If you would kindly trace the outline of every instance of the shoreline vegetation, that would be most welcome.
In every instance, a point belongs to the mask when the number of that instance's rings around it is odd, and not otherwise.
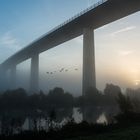
[[[0,111],[1,129],[0,138],[5,140],[14,139],[14,140],[18,139],[22,140],[27,139],[32,139],[37,140],[35,139],[44,140],[44,139],[51,140],[65,139],[72,140],[89,140],[94,138],[94,140],[124,140],[126,139],[131,140],[136,139],[140,140],[140,133],[139,135],[140,127],[140,90],[127,89],[125,94],[121,92],[120,87],[112,84],[107,84],[105,89],[103,93],[100,92],[96,89],[90,88],[87,92],[85,96],[74,97],[69,93],[65,92],[62,88],[54,88],[52,91],[51,89],[47,95],[41,91],[39,93],[28,95],[24,89],[9,90],[4,92],[0,94]],[[78,123],[75,122],[70,114],[68,119],[66,124],[60,127],[53,123],[57,120],[58,122],[58,116],[56,111],[64,109],[69,112],[73,107],[79,107],[82,112],[85,108],[94,107],[106,107],[115,107],[119,108],[119,111],[116,115],[112,116],[111,121],[105,122],[101,124],[97,123],[89,123],[84,117],[82,122]],[[24,131],[21,128],[21,124],[23,121],[23,116],[29,115],[32,118],[34,126],[32,130]],[[41,118],[45,118],[47,126],[47,130],[43,129],[37,125],[37,120]],[[16,133],[14,131],[16,127]]]
[[[105,125],[107,124],[90,124],[85,121],[82,122],[78,124],[72,121],[70,121],[60,129],[57,128],[53,129],[49,129],[49,131],[47,132],[42,130],[40,131],[35,131],[37,130],[31,131],[25,131],[18,134],[14,134],[5,136],[6,135],[0,135],[0,139],[8,140],[12,139],[17,140],[34,139],[41,140],[45,139],[50,140],[66,140],[64,139],[73,140],[89,140],[94,138],[94,140],[126,140],[124,139],[132,140],[134,139],[139,140],[140,136],[140,132],[139,134],[140,128],[140,120],[134,121],[134,122],[132,121],[128,123],[124,122],[124,123],[111,124]],[[140,119],[140,114],[137,114],[139,116]],[[137,115],[135,114],[133,114],[133,115]]]

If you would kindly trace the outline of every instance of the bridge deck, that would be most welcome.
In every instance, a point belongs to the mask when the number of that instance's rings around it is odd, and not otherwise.
[[[78,14],[62,24],[58,26],[44,35],[21,50],[7,59],[7,60],[2,63],[1,66],[7,69],[11,67],[11,65],[15,65],[20,63],[25,60],[31,58],[34,54],[39,53],[40,53],[56,46],[74,38],[79,36],[83,34],[83,29],[87,27],[92,28],[93,30],[124,17],[139,11],[140,9],[140,0],[102,0],[102,1],[92,6]]]

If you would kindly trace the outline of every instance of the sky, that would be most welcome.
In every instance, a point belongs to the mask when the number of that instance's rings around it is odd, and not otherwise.
[[[23,0],[0,0],[0,63],[1,63],[16,52],[24,47],[47,32],[83,10],[97,2],[99,0]],[[139,64],[140,56],[140,46],[139,48],[140,40],[140,11],[134,14],[99,28],[94,31],[95,35],[95,44],[96,72],[97,88],[102,91],[105,87],[106,83],[112,83],[118,85],[123,89],[128,87],[135,88],[140,88],[140,62]],[[63,88],[67,91],[77,95],[81,94],[82,86],[82,62],[83,44],[82,40],[83,36],[81,36],[76,38],[47,51],[40,54],[39,72],[40,84],[40,89],[47,91],[57,86]],[[24,87],[27,89],[29,88],[30,66],[30,59],[22,63],[17,66],[17,87]],[[67,71],[59,72],[63,68]],[[53,74],[48,74],[45,72],[53,72]]]

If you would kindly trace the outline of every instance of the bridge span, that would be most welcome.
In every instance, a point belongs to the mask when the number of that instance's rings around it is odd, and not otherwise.
[[[16,65],[30,58],[31,58],[31,72],[30,87],[30,91],[35,92],[37,92],[39,89],[38,75],[39,71],[39,54],[54,47],[81,35],[83,35],[83,94],[85,94],[86,90],[90,87],[96,87],[95,61],[94,42],[94,30],[100,27],[115,21],[129,15],[140,11],[140,0],[102,0],[97,3],[68,20],[62,24],[53,29],[46,34],[42,36],[27,46],[10,57],[0,65],[0,69],[2,76],[9,68],[11,71],[11,88],[15,89],[16,79]]]

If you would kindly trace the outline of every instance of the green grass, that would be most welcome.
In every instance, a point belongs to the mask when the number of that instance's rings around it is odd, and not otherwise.
[[[126,128],[115,130],[111,132],[102,134],[95,135],[87,137],[81,137],[70,139],[68,140],[140,140],[140,125],[138,126],[133,126]]]

